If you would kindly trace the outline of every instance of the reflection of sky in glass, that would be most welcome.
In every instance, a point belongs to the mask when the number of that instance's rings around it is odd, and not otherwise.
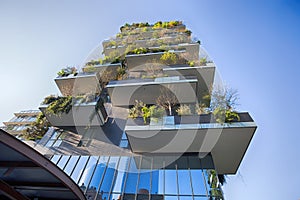
[[[127,177],[125,187],[125,193],[129,193],[134,194],[136,193],[136,189],[138,178],[138,169],[136,165],[136,163],[139,164],[140,158],[141,157],[136,157],[131,159],[128,174],[127,172]]]
[[[109,157],[105,156],[106,157],[100,157],[100,158],[96,166],[96,168],[92,177],[91,181],[89,185],[89,189],[91,188],[95,188],[96,192],[98,190],[100,182],[102,179],[103,175],[105,171],[106,165]]]
[[[71,178],[77,183],[79,178],[83,171],[87,161],[89,157],[90,156],[81,156],[71,175]]]
[[[128,165],[129,157],[121,157],[119,162],[118,169],[116,174],[115,183],[113,187],[112,192],[120,193],[122,192],[125,176],[125,172],[127,169]]]
[[[62,155],[54,155],[51,159],[51,160],[55,165],[57,163],[61,156]]]
[[[84,191],[87,186],[91,177],[96,166],[97,160],[98,160],[98,156],[91,156],[88,162],[86,167],[83,172],[83,174],[79,182],[79,186],[82,187],[82,188]]]
[[[195,162],[190,166],[188,161],[186,158],[182,158],[171,166],[169,165],[167,169],[151,170],[153,165],[152,160],[147,157],[137,157],[99,156],[92,156],[88,160],[89,156],[72,156],[69,160],[69,156],[62,156],[59,162],[60,166],[65,168],[64,170],[67,174],[71,174],[72,179],[77,182],[80,178],[79,185],[83,191],[87,191],[87,185],[91,193],[92,189],[99,197],[110,199],[118,197],[124,192],[129,199],[131,194],[141,194],[140,197],[149,193],[155,195],[165,195],[165,199],[177,199],[177,195],[180,194],[179,199],[187,200],[192,198],[192,195],[201,195],[194,199],[202,200],[201,196],[207,196],[206,187],[209,187],[207,181],[207,170],[195,169]],[[59,155],[51,158],[55,162],[59,159]],[[193,167],[193,169],[188,168]]]
[[[193,191],[195,195],[205,195],[206,193],[205,184],[204,182],[202,170],[190,170],[192,182]]]
[[[178,180],[179,190],[179,194],[192,194],[191,184],[190,179],[190,175],[188,170],[178,170]],[[200,177],[196,177],[198,178],[202,178],[201,175]]]
[[[177,179],[176,170],[165,170],[165,194],[174,194],[174,195],[178,193],[177,188]]]
[[[64,170],[66,174],[70,175],[72,171],[73,170],[76,163],[79,157],[80,156],[72,156],[68,162]]]
[[[106,197],[106,199],[108,198],[108,194],[106,193],[109,193],[114,182],[114,177],[116,169],[119,159],[119,157],[110,157],[109,164],[108,162],[107,168],[105,172],[105,174],[102,181],[101,186],[99,190],[99,193],[104,193],[104,195],[102,195],[102,198]]]
[[[67,162],[70,157],[71,156],[69,156],[63,155],[65,156],[62,156],[57,165],[59,168],[64,169],[65,166]]]

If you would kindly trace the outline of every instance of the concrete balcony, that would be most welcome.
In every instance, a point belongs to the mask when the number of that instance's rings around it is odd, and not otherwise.
[[[166,77],[151,79],[135,79],[116,81],[112,81],[106,86],[112,103],[114,106],[127,107],[134,104],[135,100],[140,100],[147,104],[156,104],[156,100],[159,96],[163,88],[168,88],[176,97],[180,103],[193,103],[197,102],[197,79],[192,77],[193,78],[185,78],[176,76],[174,77]]]
[[[163,73],[169,76],[182,76],[187,77],[192,76],[196,76],[197,80],[197,94],[198,100],[201,100],[201,98],[208,94],[212,86],[214,81],[215,71],[215,67],[213,64],[209,66],[199,66],[191,67],[186,65],[176,66],[172,66],[163,68]]]
[[[145,70],[144,68],[145,63],[161,63],[160,59],[164,52],[154,52],[156,53],[135,54],[125,55],[126,59],[129,72],[130,71],[138,71]],[[183,44],[182,44],[166,46],[166,49],[170,51],[171,52],[176,53],[180,59],[181,60],[189,61],[192,60],[198,60],[199,58],[199,44],[197,43],[185,43]],[[152,47],[148,49],[159,49],[159,47]],[[176,63],[179,64],[183,64],[181,63]]]
[[[89,93],[94,94],[98,94],[101,92],[101,88],[99,83],[100,79],[99,74],[95,72],[89,73],[88,73],[82,72],[84,73],[79,73],[75,76],[72,74],[67,76],[55,78],[55,81],[62,95],[66,96],[68,95],[72,95],[76,96],[77,95]]]
[[[240,121],[236,122],[219,124],[214,122],[213,117],[209,115],[191,116],[187,116],[191,119],[181,121],[181,123],[174,119],[174,116],[167,116],[162,119],[152,123],[152,118],[149,125],[135,123],[133,119],[128,119],[125,130],[131,148],[133,152],[154,154],[159,153],[199,153],[202,155],[211,154],[217,171],[221,174],[235,174],[243,158],[257,127],[251,116],[247,113],[239,113]],[[194,121],[191,117],[197,118]]]
[[[81,127],[96,126],[100,126],[104,125],[107,120],[107,114],[105,109],[103,105],[96,100],[95,101],[87,103],[78,103],[74,102],[74,103],[71,110],[67,113],[62,113],[58,115],[48,113],[46,109],[49,105],[41,105],[39,108],[43,113],[51,124],[53,126],[61,128],[68,127]]]

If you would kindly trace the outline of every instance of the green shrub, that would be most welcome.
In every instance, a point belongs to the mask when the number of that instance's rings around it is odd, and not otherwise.
[[[165,112],[165,111],[162,107],[153,105],[154,106],[151,106],[149,107],[150,113],[151,118],[155,121],[158,121],[159,118],[160,120],[163,116]]]
[[[46,112],[50,114],[51,115],[59,115],[63,113],[67,113],[71,110],[72,106],[72,96],[67,96],[65,97],[58,97],[50,103],[46,109]],[[44,101],[45,103],[45,100]],[[49,100],[48,101],[49,103]]]
[[[239,114],[235,112],[227,109],[227,110],[223,108],[220,107],[216,108],[213,112],[213,116],[214,114],[217,123],[221,123],[221,124],[225,122],[226,123],[230,123],[234,121],[239,121],[240,119]]]

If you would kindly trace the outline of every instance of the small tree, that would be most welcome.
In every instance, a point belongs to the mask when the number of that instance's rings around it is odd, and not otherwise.
[[[222,89],[224,90],[219,89],[215,91],[212,93],[211,104],[211,108],[210,108],[215,117],[217,122],[220,123],[227,122],[231,122],[236,120],[240,120],[239,115],[233,110],[235,109],[237,105],[238,95],[237,90],[230,89],[228,88]]]
[[[175,94],[171,91],[171,88],[162,87],[160,91],[160,96],[157,98],[156,103],[162,107],[168,110],[169,111],[169,115],[172,115],[172,107],[178,104],[179,103],[177,98]]]

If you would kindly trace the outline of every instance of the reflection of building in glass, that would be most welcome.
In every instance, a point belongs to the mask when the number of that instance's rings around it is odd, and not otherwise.
[[[2,128],[11,134],[12,134],[16,136],[20,136],[22,135],[22,131],[26,129],[32,123],[35,121],[36,121],[38,115],[41,113],[40,110],[24,110],[13,114],[15,115],[12,119],[7,122],[3,122],[5,126],[5,127]]]
[[[88,61],[80,72],[72,68],[61,69],[55,81],[64,97],[50,96],[45,99],[40,108],[52,126],[38,144],[51,149],[46,156],[68,175],[81,188],[87,199],[108,200],[134,200],[185,200],[224,199],[221,187],[224,175],[236,173],[257,126],[247,112],[239,113],[225,106],[227,102],[222,102],[219,98],[220,105],[212,107],[213,98],[212,89],[216,68],[201,46],[199,41],[193,41],[189,30],[179,20],[169,22],[158,22],[153,25],[146,23],[126,24],[120,28],[121,32],[111,39],[103,41],[103,59],[96,58]]]

